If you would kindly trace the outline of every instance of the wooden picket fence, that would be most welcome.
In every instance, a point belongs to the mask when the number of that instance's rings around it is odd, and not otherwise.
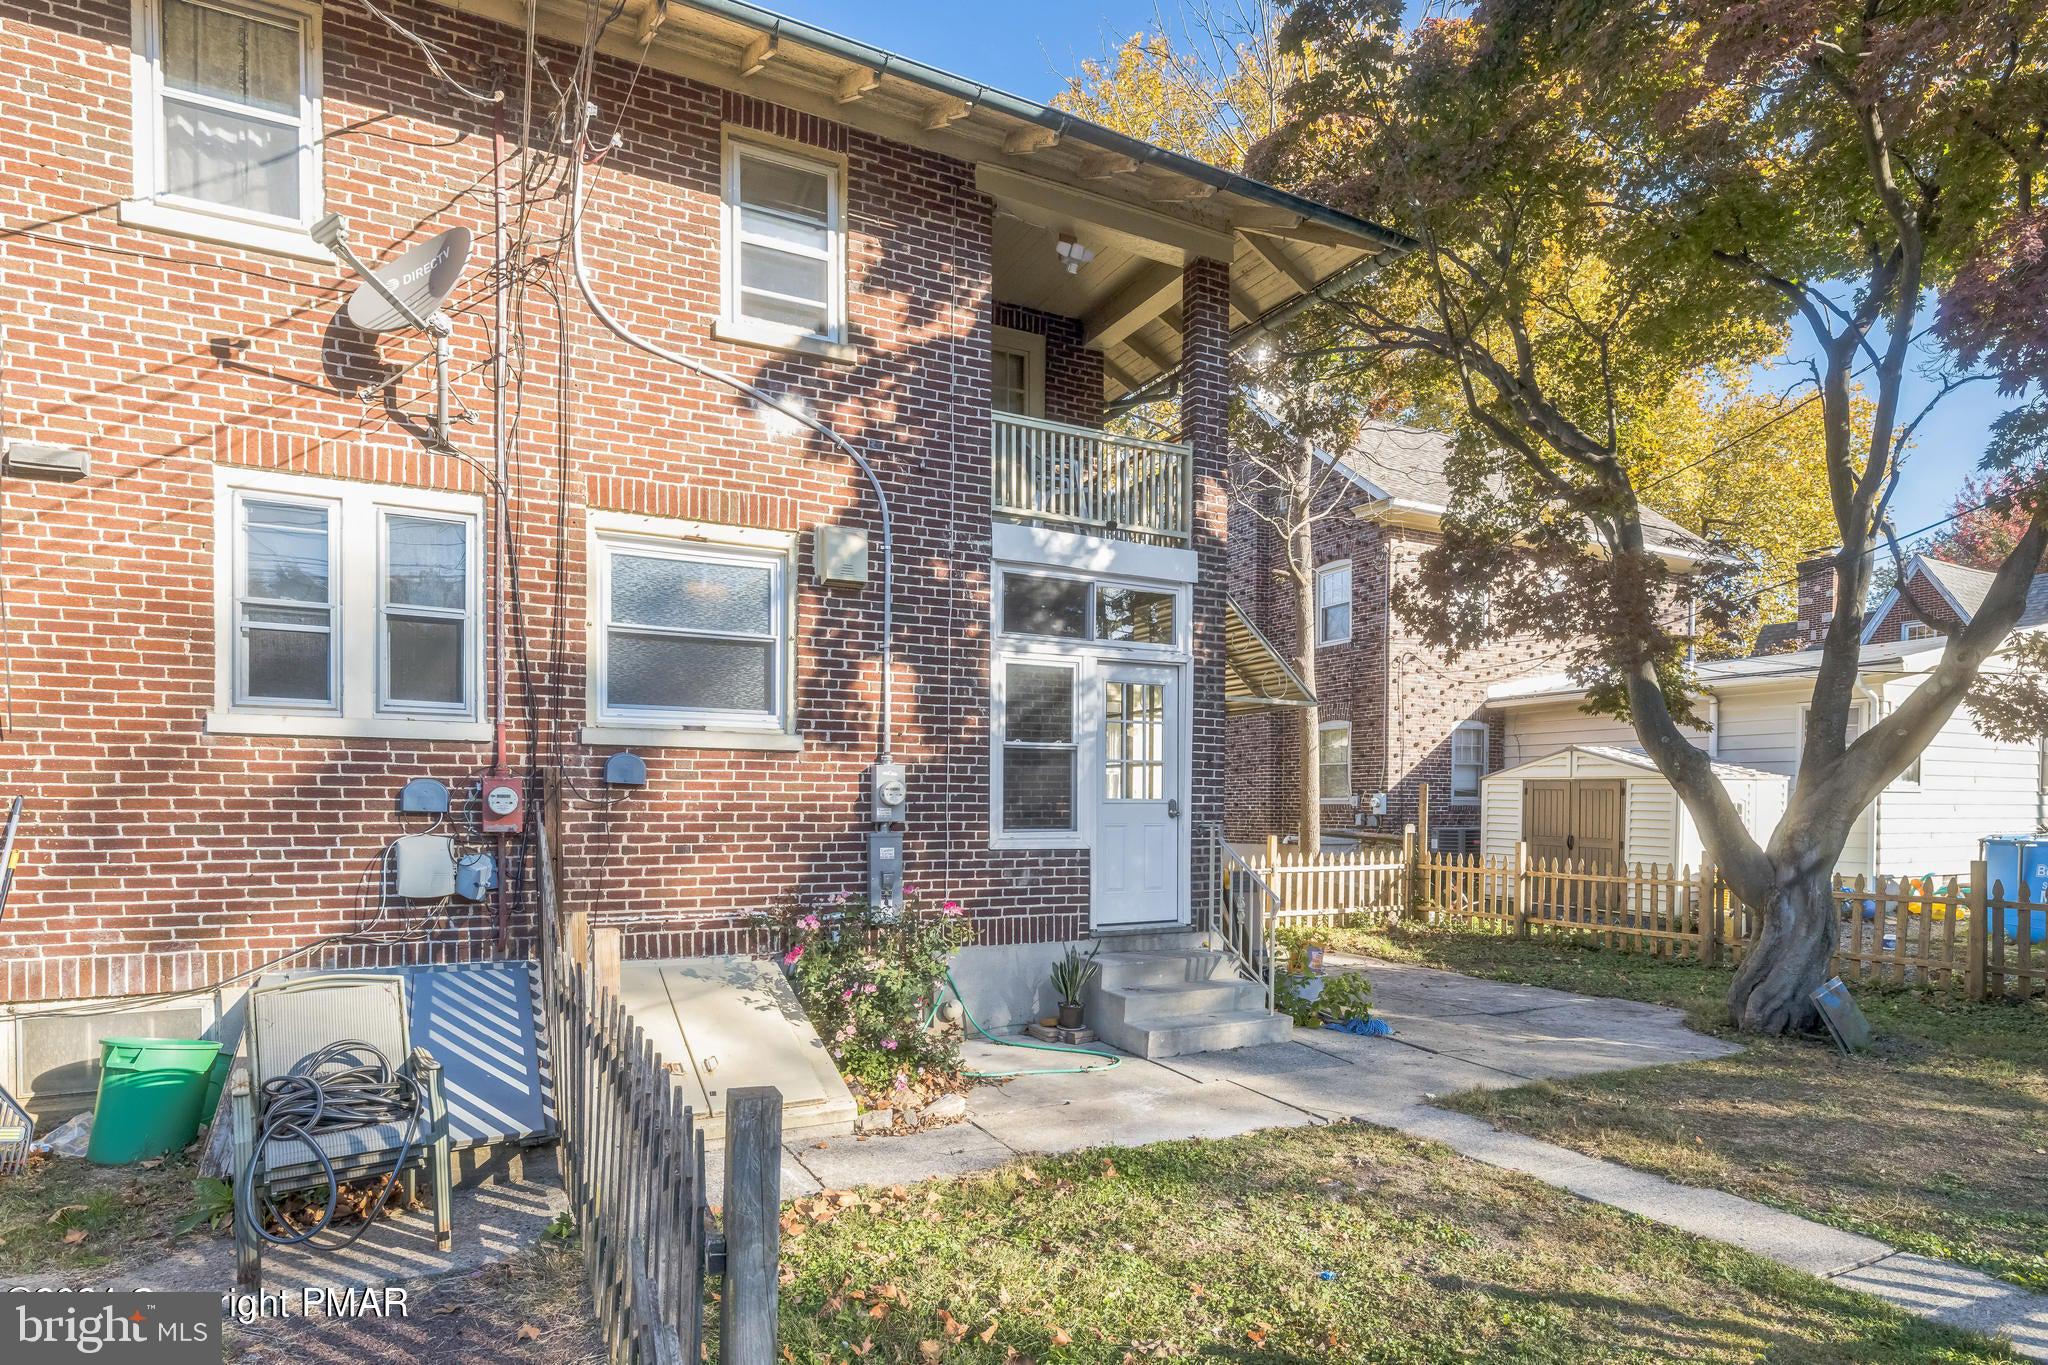
[[[710,1217],[704,1138],[668,1066],[618,998],[616,938],[590,934],[580,915],[560,913],[551,848],[552,821],[543,821],[539,843],[545,1005],[563,1177],[571,1216],[582,1244],[588,1287],[612,1365],[695,1365],[705,1358],[706,1280],[721,1275],[719,1365],[768,1365],[776,1359],[782,1100],[774,1087],[738,1087],[727,1092],[723,1222]]]
[[[1254,867],[1275,891],[1277,925],[1379,924],[1393,918],[1528,939],[1557,938],[1665,958],[1728,966],[1739,962],[1762,929],[1758,915],[1736,900],[1711,867],[1599,866],[1532,858],[1523,844],[1510,856],[1438,854],[1411,834],[1402,847],[1310,855],[1269,842],[1266,858]],[[1850,983],[1930,987],[1973,1000],[2048,993],[2048,904],[2009,896],[1978,861],[1968,876],[1860,878],[1843,883],[1836,902],[1841,926],[1832,965]]]

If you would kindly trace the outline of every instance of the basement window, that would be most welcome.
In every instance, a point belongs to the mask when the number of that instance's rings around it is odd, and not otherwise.
[[[376,486],[271,472],[222,468],[217,471],[216,578],[219,607],[216,702],[208,727],[220,732],[451,738],[485,738],[479,716],[481,499],[438,491]]]
[[[320,17],[318,5],[284,0],[137,0],[134,39],[134,199],[122,205],[122,221],[233,243],[303,255],[321,255],[304,231],[322,212],[318,148],[320,124]]]
[[[725,142],[724,189],[724,317],[722,333],[734,339],[799,349],[835,348],[844,341],[845,250],[842,165],[838,162],[730,135]]]

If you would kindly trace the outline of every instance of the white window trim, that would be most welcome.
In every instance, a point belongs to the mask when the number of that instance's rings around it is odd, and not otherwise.
[[[587,579],[590,585],[586,618],[586,711],[582,739],[585,744],[796,752],[804,747],[796,728],[796,676],[797,672],[795,534],[788,532],[594,510],[589,514],[586,531]],[[605,630],[608,617],[609,547],[620,545],[672,552],[692,548],[711,553],[725,551],[776,564],[779,580],[773,627],[778,641],[775,690],[777,713],[772,722],[714,712],[695,713],[613,712],[605,709]]]
[[[1899,639],[1903,642],[1908,641],[1934,639],[1940,637],[1940,633],[1924,621],[1916,620],[1909,620],[1901,623]]]
[[[472,495],[217,465],[214,471],[214,568],[215,680],[213,706],[205,721],[209,733],[357,738],[407,738],[476,741],[490,739],[490,726],[482,720],[483,599],[482,545],[483,499]],[[272,701],[237,703],[241,657],[236,607],[241,546],[239,508],[243,497],[328,504],[334,638],[335,704],[300,707]],[[383,515],[387,511],[467,520],[469,584],[465,658],[468,704],[458,710],[378,709],[385,652],[381,628]],[[376,547],[373,553],[348,554],[351,545]]]
[[[1318,728],[1317,765],[1317,788],[1319,800],[1321,804],[1353,805],[1357,804],[1354,786],[1354,771],[1351,748],[1353,727],[1350,721],[1322,722]],[[1345,793],[1340,796],[1333,796],[1326,791],[1322,778],[1322,736],[1337,731],[1343,731],[1346,737],[1345,754]]]
[[[1022,355],[1025,360],[1025,416],[1043,420],[1046,394],[1045,368],[1046,364],[1046,337],[1042,334],[997,326],[992,329],[991,351],[1005,351]],[[991,399],[994,389],[992,369],[991,376]]]
[[[1484,780],[1490,770],[1490,724],[1467,721],[1454,726],[1450,743],[1451,776],[1450,781],[1449,804],[1454,807],[1476,807],[1481,804]],[[1459,795],[1456,790],[1456,735],[1461,732],[1476,732],[1479,737],[1480,751],[1479,774],[1475,789],[1470,795]]]
[[[1331,561],[1316,568],[1312,587],[1314,612],[1313,616],[1317,647],[1349,644],[1352,638],[1352,621],[1355,608],[1355,585],[1351,579],[1352,561],[1346,559]],[[1340,570],[1346,575],[1346,630],[1341,636],[1324,634],[1323,624],[1325,603],[1323,593],[1323,586],[1326,576],[1331,576]]]
[[[848,164],[844,155],[727,126],[721,135],[721,312],[712,329],[716,339],[811,354],[846,364],[858,359],[858,350],[847,342],[847,262],[846,197]],[[739,161],[741,153],[828,174],[828,326],[824,333],[809,333],[795,327],[743,317],[739,310]]]
[[[165,150],[160,119],[161,0],[131,0],[131,152],[133,197],[120,203],[117,218],[125,225],[322,263],[336,259],[310,237],[309,228],[324,213],[322,91],[323,44],[321,6],[311,0],[194,0],[217,9],[294,22],[300,29],[301,90],[299,124],[305,135],[299,148],[301,203],[297,220],[174,196],[163,191]]]
[[[994,655],[991,683],[990,847],[1014,849],[1060,849],[1092,847],[1092,801],[1087,784],[1087,760],[1094,747],[1087,729],[1084,688],[1093,686],[1093,671],[1085,657],[1034,648],[999,648]],[[1062,668],[1069,674],[1072,702],[1071,741],[1067,748],[1073,758],[1074,786],[1072,797],[1073,828],[1066,830],[1009,830],[1003,822],[1004,761],[1007,742],[1007,669],[1012,664]]]

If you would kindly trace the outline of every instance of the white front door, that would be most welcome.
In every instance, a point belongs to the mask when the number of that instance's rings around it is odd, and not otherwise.
[[[1096,754],[1096,838],[1093,853],[1093,927],[1186,923],[1186,818],[1181,743],[1181,671],[1176,667],[1106,663],[1098,671],[1101,741]]]

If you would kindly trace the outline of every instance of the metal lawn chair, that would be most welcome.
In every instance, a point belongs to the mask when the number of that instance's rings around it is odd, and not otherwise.
[[[424,1048],[411,1048],[405,982],[401,976],[350,973],[266,982],[251,990],[246,1003],[246,1063],[237,1065],[230,1087],[235,1143],[235,1230],[238,1284],[260,1289],[263,1237],[256,1231],[268,1198],[327,1185],[328,1169],[302,1138],[282,1135],[264,1139],[265,1082],[292,1074],[307,1058],[343,1041],[366,1044],[417,1085],[424,1108],[417,1122],[397,1121],[313,1134],[339,1181],[374,1179],[380,1187],[413,1138],[392,1197],[412,1203],[419,1170],[427,1169],[432,1185],[434,1225],[440,1251],[452,1247],[450,1138],[440,1066]]]

